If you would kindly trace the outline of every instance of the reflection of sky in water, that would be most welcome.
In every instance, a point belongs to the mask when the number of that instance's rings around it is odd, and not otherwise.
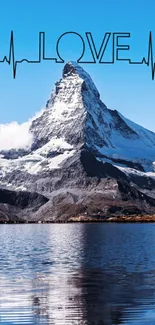
[[[137,310],[137,315],[135,317],[135,320],[131,320],[125,321],[124,320],[123,325],[154,325],[155,323],[155,311],[149,310],[151,311],[144,312],[143,310],[139,310],[138,312]],[[134,315],[134,310],[132,311],[131,309],[130,313],[132,313],[133,311],[133,314],[132,316],[131,314],[131,318],[134,317],[133,315]],[[146,308],[147,310],[147,305]]]
[[[141,224],[79,224],[51,225],[0,225],[0,323],[9,325],[22,324],[37,325],[41,324],[52,325],[112,325],[116,324],[133,325],[155,325],[155,225]]]

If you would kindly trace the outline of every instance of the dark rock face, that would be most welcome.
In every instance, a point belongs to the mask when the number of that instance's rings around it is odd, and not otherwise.
[[[111,164],[105,162],[103,165],[103,162],[97,160],[93,154],[88,150],[82,150],[80,159],[83,167],[84,168],[87,175],[87,176],[91,177],[104,178],[109,177],[117,179],[128,180],[127,176],[117,168]]]
[[[15,209],[11,206],[5,204],[5,205],[0,203],[0,223],[14,223],[25,222],[24,218],[20,217],[22,218],[19,217],[19,212],[21,211]]]
[[[5,222],[26,222],[27,218],[28,215],[35,212],[36,211],[43,205],[48,202],[48,199],[42,195],[37,193],[28,192],[20,191],[19,192],[15,191],[11,191],[4,189],[0,189],[0,222],[4,223]]]
[[[74,66],[75,65],[70,64],[72,63],[67,63],[64,68],[63,71],[63,78],[70,76],[74,76],[72,75],[77,74],[77,72]]]
[[[36,193],[20,191],[16,192],[15,191],[11,191],[4,189],[0,189],[0,203],[8,204],[14,206],[15,206],[21,209],[30,208],[38,208],[42,205],[48,202],[48,199],[43,196],[43,195]]]

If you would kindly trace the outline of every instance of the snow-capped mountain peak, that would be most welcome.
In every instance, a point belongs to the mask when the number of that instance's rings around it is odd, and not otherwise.
[[[76,63],[69,62],[65,66],[63,70],[62,77],[58,82],[56,82],[50,98],[47,102],[45,110],[40,118],[33,121],[30,130],[34,136],[35,141],[33,148],[39,147],[43,145],[53,138],[57,137],[60,138],[64,137],[66,141],[70,144],[74,144],[78,146],[82,145],[85,141],[85,128],[86,120],[87,116],[90,111],[98,111],[98,104],[100,101],[100,97],[99,93],[92,80],[90,76]],[[102,104],[102,108],[106,108],[104,104]]]
[[[33,142],[28,148],[12,149],[12,150],[0,152],[0,186],[2,187],[0,212],[5,220],[12,217],[12,205],[16,206],[14,213],[15,220],[17,215],[24,220],[67,220],[71,217],[84,213],[85,218],[90,215],[98,216],[121,215],[155,213],[155,133],[151,132],[129,120],[116,110],[108,109],[101,99],[97,89],[88,73],[76,63],[68,62],[63,69],[62,78],[56,83],[45,108],[38,117],[31,120],[29,132],[32,136]],[[26,201],[28,208],[23,212],[19,206],[24,207]],[[38,205],[34,206],[33,202],[36,197]],[[34,214],[35,208],[40,209]],[[29,211],[29,202],[32,207]],[[45,194],[40,196],[36,193]],[[33,194],[28,192],[38,192]]]
[[[60,169],[67,160],[75,156],[79,157],[79,152],[83,148],[92,153],[96,159],[103,163],[109,163],[120,169],[124,174],[133,174],[133,170],[138,170],[143,173],[148,172],[154,172],[155,152],[155,134],[136,124],[130,121],[123,116],[116,110],[108,109],[105,104],[101,101],[99,93],[91,78],[87,72],[75,62],[68,62],[64,67],[62,74],[62,78],[56,82],[53,90],[44,110],[39,117],[33,119],[29,130],[33,137],[33,145],[27,150],[11,151],[3,154],[0,159],[0,179],[3,184],[8,184],[8,178],[11,185],[17,183],[21,186],[24,178],[27,181],[31,175],[38,175],[41,173],[50,173],[51,170]],[[15,178],[11,176],[15,173]]]
[[[86,83],[83,86],[87,87],[87,89],[91,89],[91,92],[92,90],[99,99],[100,97],[100,95],[95,85],[90,76],[78,63],[71,61],[70,61],[66,64],[65,64],[62,75],[64,79],[65,78],[71,77],[75,78],[75,76],[80,78]]]

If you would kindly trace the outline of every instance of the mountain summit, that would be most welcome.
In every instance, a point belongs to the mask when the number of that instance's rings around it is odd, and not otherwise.
[[[32,124],[30,130],[34,135],[35,143],[41,145],[55,137],[59,138],[63,138],[70,144],[80,145],[84,143],[87,139],[87,134],[86,130],[85,130],[89,114],[96,110],[98,111],[98,102],[100,102],[100,96],[93,82],[90,77],[78,64],[69,62],[65,66],[62,74],[63,78],[56,82],[53,90],[51,96],[46,105],[46,109],[40,118],[35,120]],[[104,106],[102,103],[102,110]]]
[[[90,215],[98,213],[102,215],[108,214],[110,210],[122,213],[124,206],[127,206],[125,211],[140,213],[149,211],[154,212],[155,169],[155,134],[148,130],[130,121],[117,111],[109,109],[101,100],[100,95],[89,74],[75,62],[68,62],[64,67],[61,79],[56,82],[53,90],[44,110],[39,117],[34,119],[30,126],[30,131],[33,137],[33,143],[29,149],[5,151],[1,152],[0,165],[0,186],[11,191],[36,192],[46,197],[40,202],[47,202],[44,206],[34,213],[36,220],[40,219],[40,212],[48,220],[55,220],[55,218],[68,218],[72,215],[78,214],[82,211]],[[113,209],[119,203],[118,209]]]
[[[72,62],[68,62],[65,66],[62,74],[63,78],[56,82],[51,97],[47,102],[46,109],[40,118],[36,119],[32,124],[30,130],[34,136],[34,148],[42,146],[53,138],[63,139],[69,144],[77,147],[84,145],[94,153],[98,158],[106,158],[113,162],[119,161],[119,165],[121,164],[120,160],[125,160],[127,166],[139,164],[144,171],[154,171],[155,151],[154,153],[155,139],[155,134],[132,122],[123,116],[118,111],[108,109],[105,104],[101,101],[99,93],[90,76],[76,63]],[[124,166],[124,161],[122,164]]]

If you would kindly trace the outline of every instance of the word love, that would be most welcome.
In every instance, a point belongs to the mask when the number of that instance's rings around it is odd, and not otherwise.
[[[122,57],[122,51],[129,51],[130,47],[127,41],[129,40],[130,36],[130,32],[122,33],[116,33],[106,32],[99,47],[96,46],[95,41],[91,32],[86,32],[83,38],[79,33],[75,32],[66,32],[61,35],[58,39],[56,45],[56,55],[53,57],[49,57],[45,56],[46,48],[45,32],[39,32],[38,56],[36,60],[28,60],[27,58],[23,58],[20,60],[15,60],[14,39],[14,34],[12,30],[10,40],[9,52],[8,56],[4,56],[0,63],[7,63],[12,66],[13,72],[13,78],[16,79],[17,65],[26,62],[30,64],[36,64],[40,63],[45,60],[52,61],[52,59],[56,63],[64,63],[65,61],[62,55],[60,50],[60,46],[62,41],[67,35],[71,35],[78,38],[82,44],[80,49],[81,53],[79,58],[77,58],[77,62],[83,64],[87,63],[92,64],[96,63],[103,64],[113,64],[117,61],[126,61],[130,64],[138,65],[139,64],[144,64],[150,66],[151,70],[152,80],[154,80],[155,74],[155,65],[153,55],[153,51],[152,32],[149,33],[148,44],[147,58],[143,57],[141,61],[132,61],[130,58]],[[88,60],[84,60],[86,50],[87,48],[92,59]],[[109,48],[110,43],[111,51],[109,60],[105,59]],[[126,44],[124,44],[124,40]]]

